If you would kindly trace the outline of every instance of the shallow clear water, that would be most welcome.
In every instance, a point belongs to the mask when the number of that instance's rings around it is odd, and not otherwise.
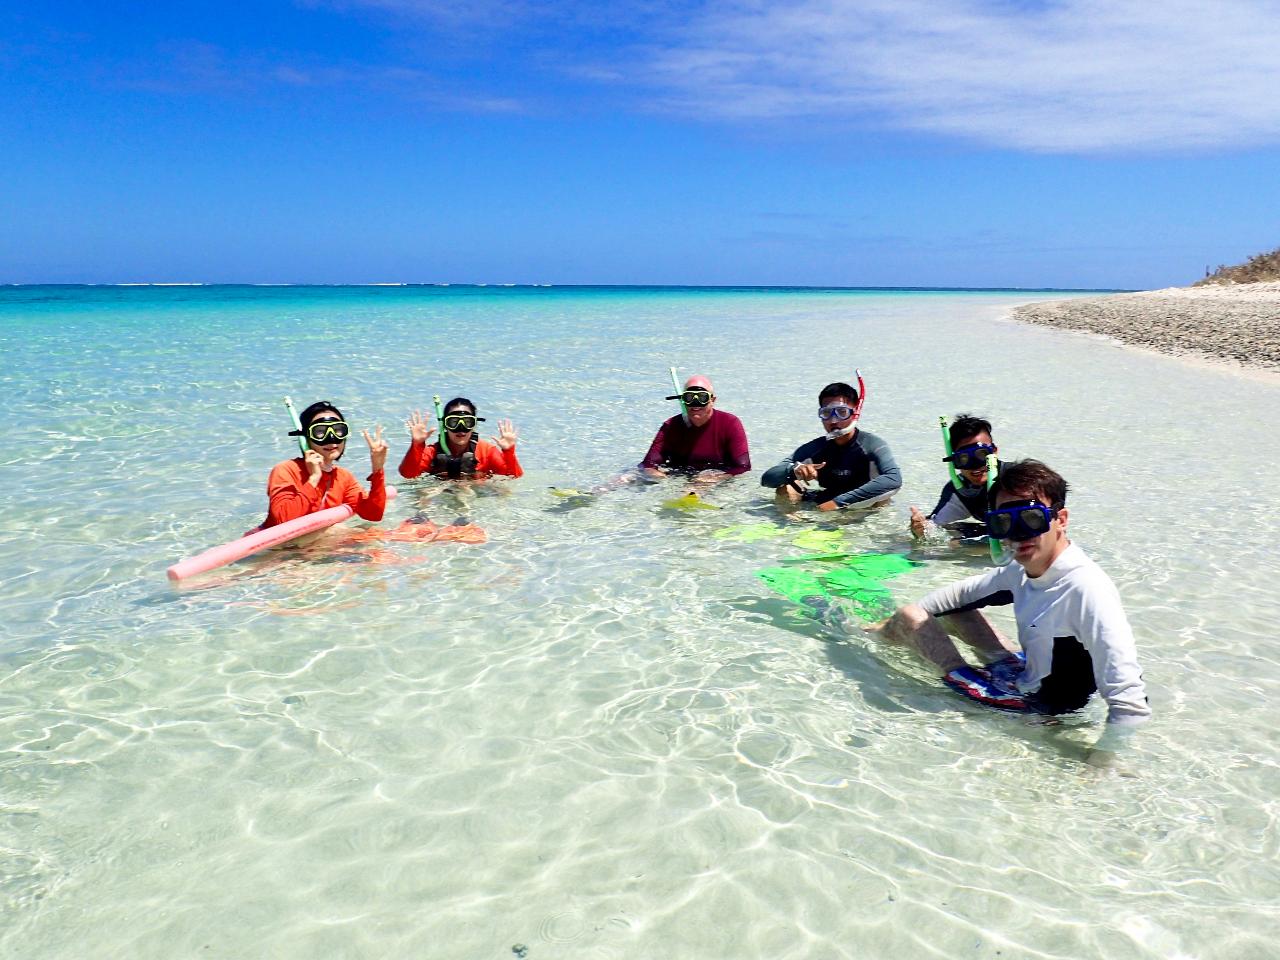
[[[958,293],[300,288],[0,289],[0,393],[12,430],[0,460],[0,610],[0,956],[25,957],[321,957],[548,957],[1271,957],[1280,927],[1280,775],[1275,704],[1280,695],[1280,485],[1273,429],[1280,387],[1000,319],[1028,294]],[[907,505],[930,507],[944,481],[936,417],[968,409],[993,418],[1003,455],[1042,457],[1072,481],[1072,535],[1118,582],[1136,633],[1156,716],[1114,771],[1082,763],[1103,714],[1099,704],[1061,726],[1043,726],[962,702],[904,653],[806,618],[753,574],[814,550],[794,541],[817,525],[844,549],[907,552]],[[384,528],[425,506],[438,523],[466,514],[489,531],[486,545],[327,542],[238,564],[176,589],[163,576],[168,563],[238,535],[264,514],[266,472],[292,451],[280,397],[333,399],[355,425],[388,424],[398,463],[406,413],[434,395],[468,394],[490,420],[515,419],[526,477],[462,499],[403,482]],[[864,425],[891,442],[907,481],[891,508],[842,525],[778,522],[757,473],[816,432],[815,390],[859,366],[869,381]],[[669,365],[714,377],[722,407],[744,418],[757,472],[711,494],[720,510],[684,513],[660,507],[680,486],[624,488],[584,505],[551,496],[549,485],[588,487],[636,461],[666,415]],[[978,568],[980,560],[933,547],[889,586],[901,602]],[[343,461],[364,476],[358,440]]]

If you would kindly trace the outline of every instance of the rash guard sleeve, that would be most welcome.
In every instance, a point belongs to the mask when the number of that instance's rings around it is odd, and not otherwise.
[[[761,485],[768,488],[775,489],[789,482],[794,479],[795,460],[787,458],[766,470],[761,477]]]
[[[316,512],[323,497],[323,490],[306,482],[303,459],[299,458],[280,463],[272,469],[267,482],[268,513],[262,527],[274,526]]]
[[[794,479],[794,469],[797,463],[812,462],[814,457],[820,454],[825,444],[824,439],[820,438],[805,443],[794,451],[792,455],[765,471],[761,478],[761,486],[775,489],[784,485]]]
[[[322,477],[318,487],[306,482],[305,462],[300,458],[281,463],[272,470],[268,480],[268,514],[261,527],[270,527],[341,504],[348,504],[361,518],[372,521],[380,520],[384,514],[386,498],[384,474],[382,470],[370,475],[371,489],[367,495],[350,472],[339,467]]]
[[[514,445],[509,449],[504,451],[500,446],[490,441],[480,441],[477,445],[477,473],[485,473],[513,477],[519,477],[524,474],[516,456],[516,449]]]
[[[375,522],[381,520],[384,514],[386,501],[385,473],[381,470],[369,475],[370,491],[366,494],[351,474],[349,492],[344,500],[352,506],[358,516],[365,520]]]
[[[944,487],[939,501],[932,512],[927,518],[940,527],[945,527],[951,524],[974,520],[962,499],[956,494],[952,485],[948,484]]]
[[[666,443],[669,421],[662,424],[654,438],[648,451],[640,464],[640,468],[657,468],[664,462]]]
[[[865,501],[877,500],[900,489],[902,484],[902,474],[888,446],[884,441],[866,434],[862,434],[863,448],[879,474],[866,483],[850,491],[837,495],[833,501],[841,508],[852,506]]]
[[[1098,691],[1108,703],[1108,724],[1137,725],[1150,719],[1151,711],[1137,658],[1136,644],[1117,591],[1111,580],[1091,583],[1091,589],[1080,598],[1080,606],[1077,616],[1077,638],[1090,654]]]
[[[984,572],[932,591],[919,601],[919,606],[934,617],[994,605],[1006,605],[1012,601],[1011,585],[1009,581],[1010,565],[992,568]]]
[[[722,453],[725,473],[735,476],[748,472],[751,468],[748,441],[744,426],[736,416],[725,420],[724,434],[722,440]]]
[[[435,443],[429,444],[413,441],[410,446],[400,464],[398,470],[401,476],[407,479],[413,479],[430,470],[439,446]]]

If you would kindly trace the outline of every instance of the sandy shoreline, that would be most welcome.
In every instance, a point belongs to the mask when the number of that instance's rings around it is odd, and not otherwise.
[[[1015,308],[1012,317],[1016,320],[1107,336],[1130,345],[1165,354],[1229,364],[1236,367],[1280,376],[1280,281],[1242,285],[1178,288],[1029,304]]]

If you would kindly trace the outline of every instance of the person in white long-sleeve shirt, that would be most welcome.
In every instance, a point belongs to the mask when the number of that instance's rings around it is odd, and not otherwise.
[[[1108,704],[1107,731],[1116,733],[1146,721],[1151,714],[1132,632],[1113,581],[1067,537],[1066,480],[1041,462],[1025,460],[1005,466],[995,482],[993,508],[987,515],[989,534],[1011,543],[1014,562],[929,593],[919,603],[902,608],[880,628],[884,636],[909,642],[927,659],[942,669],[944,682],[973,699],[1007,709],[1059,714],[1079,709],[1098,691]],[[1003,638],[978,608],[1013,603],[1020,651]],[[962,657],[948,630],[982,657],[984,665],[972,666]]]

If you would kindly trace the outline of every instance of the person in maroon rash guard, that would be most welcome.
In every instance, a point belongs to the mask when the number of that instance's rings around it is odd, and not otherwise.
[[[703,375],[694,375],[686,381],[681,395],[688,418],[687,423],[684,414],[676,415],[663,423],[639,466],[642,474],[655,479],[663,477],[672,471],[691,473],[695,482],[711,483],[749,471],[751,467],[747,438],[742,423],[735,415],[715,409],[715,395],[710,380]]]

